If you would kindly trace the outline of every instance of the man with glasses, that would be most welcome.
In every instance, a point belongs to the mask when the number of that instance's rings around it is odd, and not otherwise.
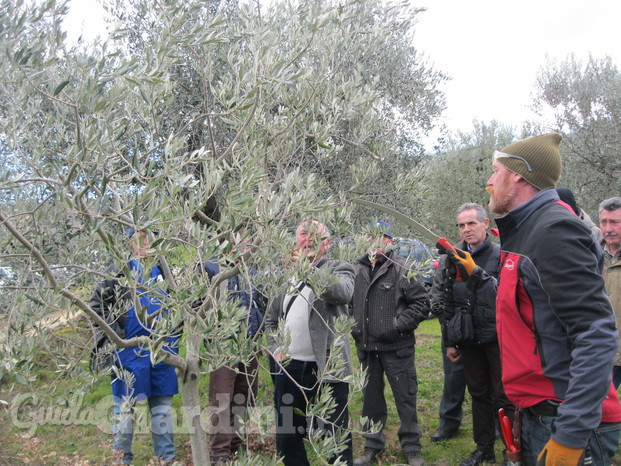
[[[258,392],[258,358],[256,354],[246,361],[232,361],[211,371],[209,379],[210,439],[211,460],[214,465],[229,464],[235,455],[239,455],[237,461],[242,458],[247,448],[247,437],[243,431],[243,424],[246,419],[248,410],[255,405]],[[244,316],[240,321],[240,334],[243,330],[247,339],[257,341],[262,327],[266,304],[264,296],[256,283],[259,273],[252,267],[242,261],[242,256],[249,248],[248,239],[250,234],[244,229],[226,236],[233,247],[224,261],[213,260],[201,262],[198,267],[199,273],[206,273],[210,282],[222,272],[229,273],[236,265],[239,269],[236,275],[226,279],[220,285],[220,292],[226,296],[227,301],[244,310]],[[224,234],[221,241],[225,241]],[[203,304],[197,301],[196,305]]]

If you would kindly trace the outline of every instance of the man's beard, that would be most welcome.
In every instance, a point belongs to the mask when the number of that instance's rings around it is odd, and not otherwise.
[[[513,188],[506,187],[500,191],[496,190],[491,187],[487,187],[486,190],[490,193],[490,197],[489,206],[491,212],[498,215],[504,215],[508,213],[510,209],[509,208],[511,204],[511,199],[515,197],[515,189]]]

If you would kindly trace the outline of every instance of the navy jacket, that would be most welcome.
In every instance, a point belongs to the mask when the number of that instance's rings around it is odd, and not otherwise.
[[[258,288],[249,283],[241,273],[228,279],[227,287],[229,291],[231,298],[238,301],[240,306],[248,310],[248,313],[245,319],[247,323],[248,332],[247,333],[249,337],[254,337],[260,330],[262,326],[265,310],[265,298]],[[205,262],[201,265],[211,279],[221,271],[219,264],[212,262]],[[251,279],[257,275],[257,271],[250,267],[250,275]]]

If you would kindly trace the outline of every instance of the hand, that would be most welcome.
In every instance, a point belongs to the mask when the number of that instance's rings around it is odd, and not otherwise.
[[[461,359],[461,355],[462,356],[460,352],[457,348],[453,347],[447,347],[447,351],[446,355],[448,359],[452,362],[456,362]]]
[[[454,250],[454,248],[446,238],[442,237],[441,237],[437,239],[436,247],[437,249],[440,254],[446,254],[447,250]]]
[[[456,279],[460,281],[466,281],[473,272],[476,266],[476,264],[469,252],[456,248],[453,250],[447,250],[447,262],[450,262],[454,266],[456,273]]]
[[[581,465],[584,458],[584,449],[571,448],[558,443],[551,438],[544,447],[538,457],[536,465],[539,466],[574,466]]]
[[[299,248],[295,248],[291,253],[290,257],[288,258],[284,258],[284,265],[285,269],[289,269],[291,267],[295,264],[301,261],[301,257],[302,253],[300,249]]]

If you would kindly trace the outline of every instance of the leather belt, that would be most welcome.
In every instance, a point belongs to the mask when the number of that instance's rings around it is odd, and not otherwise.
[[[530,407],[521,410],[533,416],[546,416],[555,417],[557,414],[557,410],[560,403],[552,400],[545,400]]]

